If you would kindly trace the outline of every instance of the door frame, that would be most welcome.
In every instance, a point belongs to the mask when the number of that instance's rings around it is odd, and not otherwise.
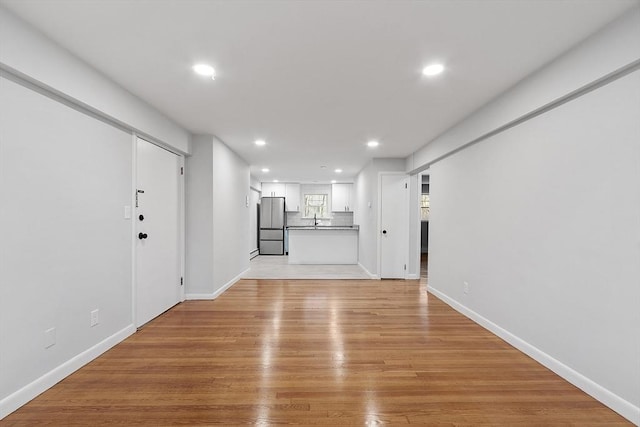
[[[186,283],[185,274],[186,259],[185,256],[185,238],[186,234],[185,219],[185,158],[184,154],[157,142],[152,139],[141,135],[132,131],[132,176],[131,199],[131,255],[132,259],[131,278],[131,317],[133,326],[137,325],[137,315],[136,311],[137,297],[137,260],[136,221],[135,212],[137,189],[137,141],[139,139],[159,147],[177,156],[179,166],[182,172],[179,176],[178,187],[178,234],[179,232],[178,247],[179,271],[182,282],[179,295],[179,303],[185,301],[185,287]]]
[[[382,238],[382,179],[383,175],[401,175],[405,177],[407,185],[407,192],[405,195],[405,206],[403,207],[406,218],[406,232],[404,237],[406,240],[406,249],[403,257],[405,264],[407,267],[404,271],[403,280],[407,278],[409,263],[409,249],[410,245],[409,238],[409,224],[410,220],[409,195],[409,187],[408,189],[410,175],[405,172],[378,172],[378,186],[377,221],[376,229],[377,241],[377,276],[379,279],[383,279],[381,272],[382,262],[382,252],[381,248]]]
[[[252,249],[253,243],[250,242],[250,254],[249,252],[250,259],[252,259],[259,255],[259,243],[260,237],[259,233],[260,227],[260,213],[259,205],[260,207],[261,190],[257,188],[252,185],[250,185],[248,200],[250,210],[256,210],[256,222],[254,223],[251,222],[251,217],[252,215],[250,211],[250,228],[255,229],[257,234],[255,243],[257,247],[256,249]],[[255,192],[257,196],[257,201],[255,205],[253,203],[253,192]],[[250,232],[250,239],[251,237],[251,230]]]
[[[415,243],[415,259],[417,271],[414,274],[416,275],[415,279],[421,279],[421,241],[421,206],[422,184],[423,176],[430,176],[429,168],[417,173],[417,197],[411,201],[411,205],[415,210],[417,216],[414,224],[416,233],[412,238],[415,238],[414,245]]]

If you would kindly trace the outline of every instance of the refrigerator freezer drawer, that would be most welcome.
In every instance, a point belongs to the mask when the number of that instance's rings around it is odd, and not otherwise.
[[[260,232],[260,239],[263,240],[283,240],[283,230],[281,229],[261,229]]]
[[[268,241],[260,240],[260,255],[283,255],[283,240],[274,240]]]

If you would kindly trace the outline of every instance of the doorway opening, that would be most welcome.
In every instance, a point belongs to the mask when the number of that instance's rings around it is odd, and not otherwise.
[[[428,245],[429,241],[429,215],[430,211],[429,188],[429,174],[422,174],[420,177],[420,270],[420,281],[426,283],[428,270],[428,253],[429,249]]]

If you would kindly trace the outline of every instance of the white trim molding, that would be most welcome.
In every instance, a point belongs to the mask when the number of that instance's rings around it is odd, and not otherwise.
[[[0,401],[0,420],[30,401],[76,371],[95,359],[136,332],[135,325],[131,324],[58,366],[22,388],[6,397]]]
[[[640,407],[636,406],[580,373],[515,335],[441,292],[429,286],[428,291],[457,311],[502,339],[517,349],[529,356],[567,381],[637,425],[640,425]]]
[[[212,293],[187,293],[185,296],[187,300],[213,300],[217,298],[234,284],[241,279],[243,275],[249,271],[249,269],[246,269],[214,292]]]
[[[364,271],[371,279],[376,280],[380,280],[380,277],[376,274],[372,274],[364,265],[359,262],[358,261],[358,266],[364,270]]]

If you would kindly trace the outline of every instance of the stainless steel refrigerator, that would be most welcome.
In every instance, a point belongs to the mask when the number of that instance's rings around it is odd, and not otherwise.
[[[285,217],[285,197],[262,197],[260,211],[260,242],[259,251],[260,255],[284,255],[284,239]]]

